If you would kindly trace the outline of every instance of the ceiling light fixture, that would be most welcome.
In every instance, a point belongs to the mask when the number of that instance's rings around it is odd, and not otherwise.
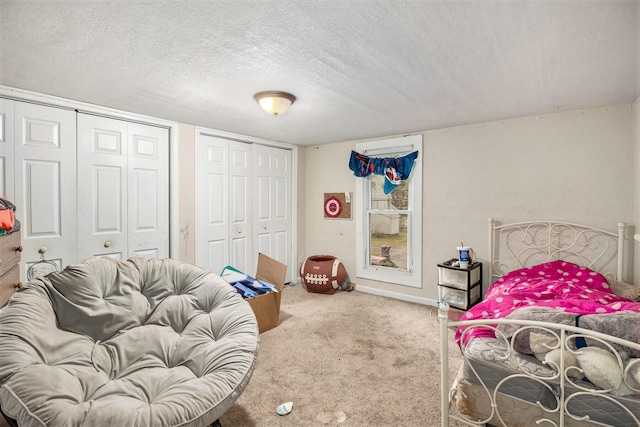
[[[284,112],[295,102],[296,98],[295,96],[289,93],[280,91],[263,91],[265,92],[260,92],[254,95],[254,98],[264,110],[276,116]]]

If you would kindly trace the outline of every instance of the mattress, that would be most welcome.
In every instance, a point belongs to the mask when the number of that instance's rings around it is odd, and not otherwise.
[[[452,399],[458,411],[473,418],[484,420],[490,424],[501,425],[500,418],[509,427],[536,425],[535,420],[545,418],[558,423],[558,397],[560,393],[559,379],[551,379],[555,374],[554,370],[542,364],[534,357],[514,352],[513,358],[502,358],[509,352],[503,340],[493,338],[473,339],[465,349],[465,360],[459,372],[452,390]],[[638,423],[629,413],[640,419],[640,394],[621,396],[615,396],[609,393],[599,393],[590,382],[575,380],[576,387],[565,382],[565,392],[566,412],[577,417],[588,416],[588,420],[576,420],[567,414],[564,418],[566,426],[600,426],[637,427]],[[498,388],[497,399],[499,416],[491,413],[491,405],[485,386],[491,394]],[[577,388],[582,387],[592,390],[588,393]]]

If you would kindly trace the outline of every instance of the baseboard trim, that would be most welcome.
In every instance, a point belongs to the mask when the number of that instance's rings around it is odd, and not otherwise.
[[[391,298],[420,304],[425,305],[437,307],[437,301],[428,298],[413,296],[395,292],[369,287],[364,286],[356,285],[355,290],[360,292],[372,294]]]

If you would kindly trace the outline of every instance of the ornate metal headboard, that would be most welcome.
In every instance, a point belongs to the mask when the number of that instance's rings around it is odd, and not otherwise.
[[[617,233],[579,224],[553,221],[542,221],[522,222],[502,225],[496,224],[493,218],[489,218],[489,274],[490,282],[513,270],[555,260],[564,260],[587,267],[599,272],[609,279],[622,280],[623,274],[625,223],[617,223]]]

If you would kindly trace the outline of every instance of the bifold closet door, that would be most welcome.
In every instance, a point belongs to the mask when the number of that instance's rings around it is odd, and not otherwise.
[[[252,240],[252,216],[251,211],[252,191],[250,187],[251,161],[251,144],[234,141],[199,133],[196,149],[196,264],[217,274],[227,265],[249,274],[255,273],[255,259],[257,259]]]
[[[295,263],[292,259],[292,212],[291,208],[292,186],[292,155],[290,150],[258,144],[253,144],[253,182],[255,210],[255,228],[256,252],[260,252],[283,263],[289,267],[287,273],[287,280],[291,281],[296,275]]]
[[[71,263],[77,262],[76,185],[76,115],[75,111],[15,101],[14,139],[15,195],[16,215],[21,223],[23,249],[21,267],[21,277],[25,278],[28,267],[43,257],[54,262],[61,268]]]
[[[257,262],[257,255],[254,251],[252,240],[252,222],[251,203],[253,193],[250,186],[251,162],[251,144],[234,141],[229,142],[229,191],[230,211],[229,215],[230,227],[229,233],[230,247],[230,264],[249,274],[255,274]]]
[[[229,195],[228,180],[228,140],[200,134],[196,142],[196,201],[195,260],[197,265],[217,274],[230,262],[229,249],[229,206],[228,199]]]
[[[86,114],[78,114],[78,238],[78,252],[81,259],[97,256],[108,256],[119,259],[126,259],[133,256],[148,258],[165,258],[169,256],[169,232],[168,129]]]
[[[169,258],[169,129],[135,123],[128,123],[128,180],[129,184],[128,195],[128,243],[129,257],[154,258]]]

